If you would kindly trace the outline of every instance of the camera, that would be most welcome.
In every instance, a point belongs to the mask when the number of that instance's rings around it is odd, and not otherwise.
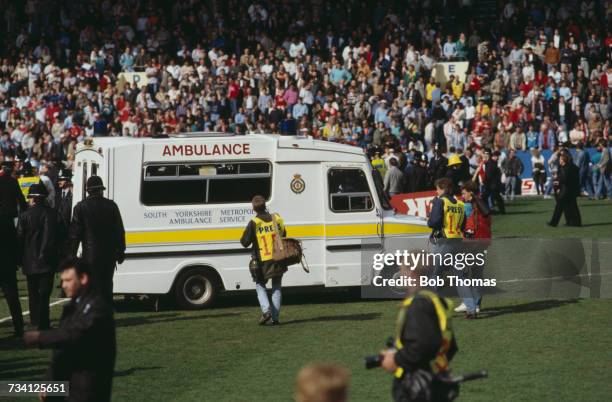
[[[364,358],[365,368],[367,369],[371,369],[376,368],[381,366],[383,360],[383,356],[379,354],[375,355],[371,355]],[[395,349],[394,346],[394,339],[393,337],[389,337],[385,343],[387,348],[390,349]]]
[[[382,365],[383,356],[379,354],[377,355],[366,356],[364,359],[366,369],[371,369],[379,367]]]

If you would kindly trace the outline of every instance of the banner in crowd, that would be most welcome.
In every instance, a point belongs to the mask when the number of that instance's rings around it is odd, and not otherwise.
[[[399,194],[391,197],[390,202],[391,205],[397,213],[406,215],[426,218],[431,210],[433,198],[437,195],[434,190],[421,192]],[[534,182],[532,178],[521,179],[521,195],[536,195],[537,193]]]
[[[391,205],[398,213],[413,216],[426,218],[431,208],[432,199],[436,196],[436,191],[426,191],[424,192],[420,192],[399,194],[391,197],[390,201]]]
[[[136,84],[139,89],[147,85],[148,81],[147,76],[145,72],[123,72],[118,75],[119,80],[123,80],[128,83],[132,84]]]
[[[432,76],[435,78],[436,82],[438,82],[442,85],[446,84],[449,80],[451,75],[456,76],[458,75],[461,82],[465,82],[466,77],[468,70],[469,62],[461,61],[454,62],[443,62],[434,64],[432,72]]]

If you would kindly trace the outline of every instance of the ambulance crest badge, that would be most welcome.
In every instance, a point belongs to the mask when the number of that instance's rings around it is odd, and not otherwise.
[[[305,189],[305,183],[300,174],[294,174],[293,178],[290,184],[290,187],[292,191],[296,194],[298,194],[302,193]]]

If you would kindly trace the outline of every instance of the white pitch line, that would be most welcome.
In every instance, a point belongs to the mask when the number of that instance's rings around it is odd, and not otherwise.
[[[66,302],[70,300],[69,298],[63,298],[65,299],[60,299],[56,301],[49,304],[49,307],[53,307],[53,306],[61,304]],[[0,319],[0,323],[2,323],[13,320],[12,319],[12,317],[11,316],[7,317]],[[30,312],[28,311],[26,311],[21,314],[24,316],[26,316],[30,314]]]

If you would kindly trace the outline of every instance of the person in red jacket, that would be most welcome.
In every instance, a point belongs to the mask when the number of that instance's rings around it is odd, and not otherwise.
[[[468,181],[463,185],[461,190],[464,203],[466,207],[466,218],[464,230],[464,238],[476,240],[470,250],[474,254],[479,253],[483,253],[490,244],[491,240],[491,212],[486,202],[482,200],[478,194],[478,187],[476,183],[472,181]],[[482,297],[477,288],[473,288],[471,293],[475,295],[476,311],[477,315],[480,311]],[[455,308],[455,312],[466,312],[466,305],[463,303]]]

